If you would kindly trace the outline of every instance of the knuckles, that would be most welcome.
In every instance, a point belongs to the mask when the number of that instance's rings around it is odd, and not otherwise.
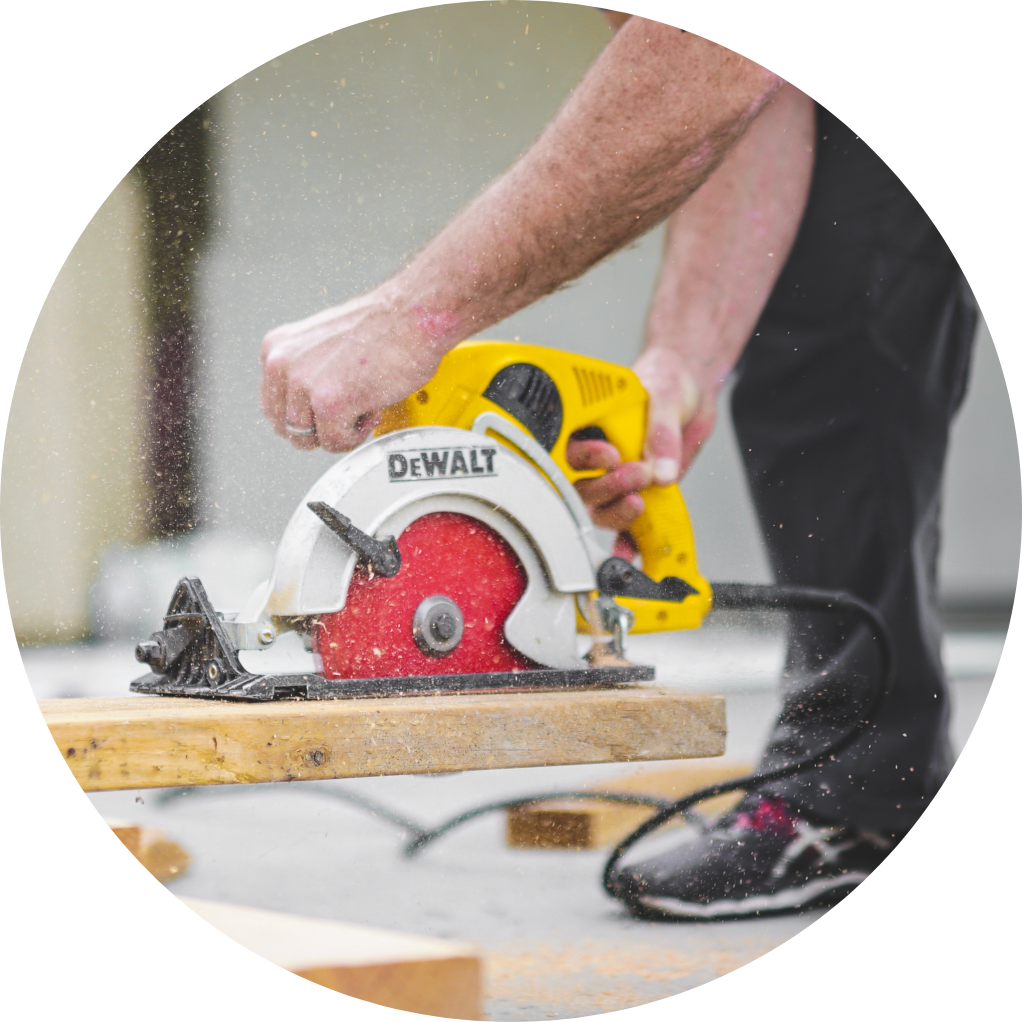
[[[268,345],[264,340],[261,355],[264,374],[271,377],[280,377],[289,375],[288,371],[291,361],[286,352],[280,344]]]

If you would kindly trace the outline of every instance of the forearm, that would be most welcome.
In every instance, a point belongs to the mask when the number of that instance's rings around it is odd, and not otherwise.
[[[400,273],[366,295],[298,322],[275,328],[262,341],[262,407],[278,433],[300,448],[349,449],[364,440],[384,409],[426,384],[449,348],[556,289],[667,216],[706,180],[779,86],[779,80],[764,69],[713,43],[658,23],[632,18],[620,29],[572,95],[527,153],[460,213]]]
[[[684,469],[712,427],[716,395],[743,350],[780,273],[795,238],[807,197],[812,174],[815,131],[813,101],[789,84],[779,90],[756,121],[724,159],[714,175],[669,219],[663,264],[647,319],[646,346],[635,368],[653,394],[665,429],[672,414],[686,424]]]
[[[664,218],[704,182],[775,90],[779,80],[761,67],[704,39],[658,23],[633,18],[623,27],[528,153],[466,208],[386,287],[384,295],[432,340],[446,347],[491,325],[569,281]]]

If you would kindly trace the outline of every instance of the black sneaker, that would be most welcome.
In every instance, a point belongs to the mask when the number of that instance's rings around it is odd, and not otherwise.
[[[672,850],[638,864],[619,868],[613,879],[613,892],[638,916],[700,920],[731,919],[832,906],[862,881],[888,853],[895,842],[834,825],[813,824],[802,818],[780,798],[753,794],[743,799],[739,806],[704,832],[697,832]]]

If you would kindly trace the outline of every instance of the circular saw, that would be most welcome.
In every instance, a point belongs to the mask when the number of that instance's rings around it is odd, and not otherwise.
[[[137,646],[136,655],[151,671],[130,686],[136,692],[235,699],[324,698],[614,685],[653,679],[653,669],[628,663],[623,654],[626,633],[698,627],[712,603],[711,587],[699,573],[688,515],[678,486],[646,488],[644,512],[629,530],[638,555],[632,561],[612,555],[608,534],[595,528],[573,484],[587,474],[567,465],[566,446],[573,435],[606,437],[627,461],[640,458],[648,397],[635,375],[623,367],[558,350],[515,343],[476,341],[453,348],[428,386],[386,412],[375,437],[337,461],[302,499],[283,533],[272,574],[237,615],[213,609],[199,578],[183,578],[173,594],[162,628]]]

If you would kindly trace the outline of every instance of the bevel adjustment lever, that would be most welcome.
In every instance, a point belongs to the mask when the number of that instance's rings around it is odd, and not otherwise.
[[[677,602],[681,602],[688,596],[699,592],[690,584],[675,576],[667,576],[659,582],[655,581],[638,568],[623,558],[611,557],[600,564],[596,576],[598,591],[602,595]]]
[[[321,519],[325,525],[357,553],[360,561],[366,563],[376,575],[388,578],[395,576],[401,568],[401,556],[396,540],[393,536],[378,540],[354,526],[350,519],[326,503],[319,501],[307,502],[307,507]]]

